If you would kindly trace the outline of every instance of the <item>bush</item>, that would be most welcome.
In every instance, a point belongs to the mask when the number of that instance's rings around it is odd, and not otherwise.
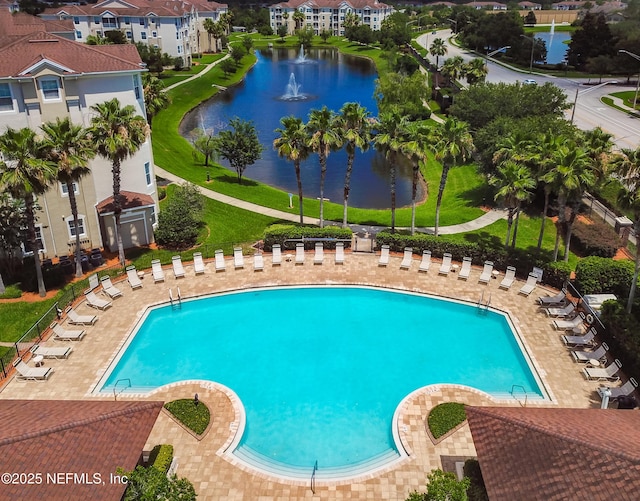
[[[160,201],[166,198],[167,192],[166,188],[162,187],[158,187],[158,197],[159,201]]]
[[[352,236],[352,231],[346,227],[345,229],[333,226],[322,228],[307,226],[281,225],[273,225],[264,232],[264,250],[271,251],[273,244],[280,244],[283,249],[288,248],[290,249],[295,247],[295,242],[289,242],[285,243],[286,240],[295,239],[310,239],[319,238],[330,239],[324,242],[325,249],[334,249],[336,241],[331,239],[338,239],[351,240]],[[305,249],[310,250],[314,248],[316,241],[305,242]],[[350,242],[344,242],[346,247],[350,247]]]
[[[595,220],[592,224],[589,224],[579,221],[574,224],[571,243],[578,252],[584,256],[597,256],[607,258],[613,258],[621,245],[621,240],[611,226],[599,220]]]
[[[464,404],[453,402],[446,402],[438,405],[431,410],[428,416],[427,420],[429,428],[434,438],[439,438],[466,420],[466,414]]]
[[[22,292],[18,284],[7,285],[4,293],[0,295],[0,299],[13,299],[20,298],[22,294]]]
[[[156,241],[159,245],[176,249],[189,248],[195,244],[199,233],[199,228],[202,223],[201,218],[204,205],[203,198],[196,186],[192,184],[185,184],[174,188],[173,195],[166,203],[158,216],[158,227],[154,232]]]
[[[273,29],[268,25],[261,25],[258,29],[258,31],[261,35],[266,36],[272,36],[273,34]]]
[[[623,260],[616,260],[594,256],[590,256],[580,260],[576,266],[575,287],[581,294],[612,293],[621,298],[628,297],[629,292],[633,277],[634,269],[634,262]]]
[[[640,375],[640,323],[634,315],[627,315],[623,301],[605,301],[602,306],[600,319],[605,327],[604,332],[600,333],[601,338],[609,345],[610,349],[622,363],[627,377],[634,377],[638,379]],[[636,303],[634,307],[640,307]]]
[[[169,444],[164,444],[155,446],[151,453],[149,460],[150,462],[150,466],[157,469],[165,474],[168,472],[170,466],[173,459],[173,445]]]
[[[565,287],[566,283],[569,281],[572,270],[571,266],[568,262],[560,261],[552,262],[542,267],[543,271],[543,282],[557,289],[561,289]]]
[[[195,434],[201,435],[208,427],[210,420],[210,412],[207,406],[201,402],[195,403],[194,399],[180,399],[165,404],[164,407],[178,420],[188,428],[192,430]]]
[[[467,491],[468,501],[489,501],[479,463],[476,459],[469,459],[465,461],[463,469],[464,476],[470,479],[470,484]]]

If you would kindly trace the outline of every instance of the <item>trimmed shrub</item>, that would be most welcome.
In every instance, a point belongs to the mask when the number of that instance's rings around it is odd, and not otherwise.
[[[165,404],[164,406],[173,416],[196,434],[201,435],[208,427],[210,420],[210,412],[207,406],[201,402],[197,402],[192,399],[180,399]]]
[[[602,306],[600,319],[603,323],[605,327],[604,332],[599,333],[602,339],[609,345],[610,349],[622,363],[627,377],[634,377],[639,380],[640,372],[640,323],[634,315],[628,315],[625,310],[625,301],[605,301]],[[633,306],[640,307],[637,303]]]
[[[189,183],[175,187],[171,196],[164,205],[162,210],[158,215],[158,226],[154,233],[158,245],[175,249],[184,249],[193,246],[196,242],[199,232],[204,204],[204,198],[200,193],[198,187]]]
[[[634,269],[634,263],[626,260],[616,260],[594,256],[581,259],[576,266],[575,287],[581,294],[612,293],[621,298],[628,297],[629,292],[633,277]]]
[[[569,281],[572,270],[571,265],[567,262],[559,261],[548,263],[541,268],[544,270],[543,277],[543,282],[548,285],[557,289],[562,289],[566,284]]]
[[[149,460],[150,466],[155,468],[166,474],[168,471],[172,461],[174,452],[173,445],[169,444],[163,444],[155,446],[151,453]]]
[[[454,402],[447,402],[438,405],[431,410],[428,416],[427,420],[429,428],[432,434],[436,439],[442,436],[466,420],[465,404]]]
[[[595,220],[591,225],[578,220],[574,225],[571,242],[574,249],[584,256],[597,256],[606,258],[610,258],[614,257],[621,244],[620,238],[611,226],[599,220]]]
[[[166,198],[167,192],[167,191],[165,187],[158,187],[158,200],[160,201]]]
[[[295,239],[308,239],[323,238],[328,240],[323,242],[325,249],[334,249],[336,241],[331,239],[338,239],[351,240],[353,235],[351,229],[332,226],[321,228],[310,226],[280,225],[273,225],[264,232],[264,250],[271,251],[273,244],[280,244],[283,249],[291,249],[296,247],[294,242],[285,242],[286,240]],[[310,250],[314,248],[316,242],[313,241],[309,242],[305,242],[305,249]],[[345,247],[350,247],[350,242],[345,242]]]
[[[467,459],[464,464],[463,471],[464,477],[470,478],[470,484],[467,490],[468,501],[489,501],[479,463],[476,459]]]

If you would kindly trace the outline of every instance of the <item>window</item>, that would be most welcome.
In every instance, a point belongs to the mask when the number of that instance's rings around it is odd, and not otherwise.
[[[142,31],[144,32],[141,32],[141,38],[142,40],[146,40],[147,39],[147,35],[146,32]]]
[[[74,224],[73,216],[69,216],[71,217],[66,218],[70,238],[76,238],[76,228]],[[85,236],[85,231],[84,216],[78,214],[78,226],[77,231],[80,236]]]
[[[156,31],[152,31],[152,33],[151,37],[153,38],[157,38],[157,33]]]
[[[78,18],[77,16],[73,18],[73,20],[74,24],[78,24],[80,23],[79,16]]]
[[[100,17],[94,17],[94,24],[100,24]]]
[[[44,241],[42,235],[42,225],[35,225],[35,233],[36,245],[37,249],[41,251],[41,252],[45,252],[46,250],[44,246]],[[25,256],[33,256],[33,250],[31,247],[26,231],[25,231],[23,244],[23,248]]]
[[[67,183],[60,183],[61,193],[63,197],[68,197],[68,188],[66,184]],[[79,194],[79,187],[77,183],[73,181],[73,186],[74,194],[77,195]]]
[[[146,162],[144,165],[145,176],[147,185],[151,185],[152,183],[151,173],[150,164],[149,162]]]
[[[126,38],[128,39],[132,39],[132,32],[130,31],[126,31]]]
[[[8,83],[0,83],[0,112],[7,111],[13,111],[13,101],[10,87]]]
[[[127,26],[128,25],[131,23],[131,18],[129,17],[124,17],[124,22]]]
[[[80,40],[82,37],[82,32],[78,30],[78,31],[75,32],[76,38]]]
[[[182,53],[181,49],[183,48],[181,46],[177,46],[177,53],[180,54]]]
[[[176,32],[176,39],[178,39],[179,41],[180,37],[180,32]]]
[[[136,74],[133,77],[133,83],[135,95],[136,99],[141,99],[142,95],[139,78]]]
[[[139,19],[139,25],[142,26],[146,26],[145,22],[145,18],[141,17]]]
[[[60,100],[59,83],[57,78],[48,78],[40,80],[40,85],[44,100]]]

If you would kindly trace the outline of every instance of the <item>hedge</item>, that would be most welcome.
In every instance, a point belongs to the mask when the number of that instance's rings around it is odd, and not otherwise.
[[[634,377],[639,380],[640,372],[640,323],[635,316],[626,314],[625,305],[626,301],[605,301],[602,306],[600,319],[605,327],[604,332],[599,333],[600,337],[609,345],[610,350],[622,363],[623,367],[623,371],[627,377]]]
[[[627,260],[616,260],[594,256],[590,256],[580,260],[576,266],[575,287],[581,294],[612,293],[621,298],[627,298],[633,278],[634,268],[634,263]]]
[[[427,420],[429,428],[434,438],[439,438],[466,420],[465,404],[454,402],[447,402],[435,406],[429,413]]]
[[[163,444],[155,446],[151,453],[149,461],[151,466],[157,469],[166,474],[170,468],[173,458],[174,450],[173,445],[169,444]]]
[[[454,260],[461,261],[465,257],[471,257],[473,264],[480,265],[487,261],[492,261],[495,268],[504,271],[507,266],[514,266],[519,277],[526,278],[535,266],[543,269],[543,283],[559,289],[563,287],[568,279],[572,270],[568,263],[560,262],[550,262],[551,257],[549,253],[545,251],[537,253],[530,250],[497,248],[484,246],[471,242],[450,241],[445,237],[437,237],[428,234],[420,233],[413,235],[401,232],[392,233],[388,230],[383,230],[376,235],[376,244],[378,249],[383,245],[388,245],[392,251],[401,252],[407,247],[411,247],[414,254],[421,256],[424,250],[430,250],[433,257],[441,258],[445,252],[451,253]]]
[[[310,226],[282,225],[272,225],[264,232],[264,250],[271,251],[273,244],[280,244],[283,249],[291,249],[295,248],[295,242],[289,242],[285,243],[286,240],[295,239],[312,239],[321,238],[330,239],[324,242],[325,249],[334,249],[336,241],[331,239],[341,239],[345,240],[345,248],[349,247],[353,235],[351,229],[332,226],[321,228]],[[305,249],[310,250],[315,247],[315,241],[305,242]]]
[[[576,222],[573,228],[572,238],[571,243],[575,250],[583,256],[596,256],[608,258],[614,257],[621,244],[621,239],[612,227],[603,221],[595,220],[590,224],[580,221]]]

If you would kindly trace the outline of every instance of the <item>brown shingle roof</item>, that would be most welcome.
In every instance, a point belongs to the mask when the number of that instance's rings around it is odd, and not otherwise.
[[[8,10],[0,9],[0,33],[4,36],[16,36],[25,35],[36,31],[57,32],[55,33],[65,32],[74,33],[74,29],[72,20],[66,20],[46,21],[34,16],[21,12],[10,13]]]
[[[0,60],[0,77],[12,76],[17,77],[31,67],[41,61],[48,60],[70,70],[66,74],[140,70],[141,59],[135,46],[131,44],[104,46],[92,46],[75,42],[55,35],[41,31],[18,37],[12,37],[0,38],[0,49],[2,53]]]
[[[346,4],[356,9],[363,9],[367,8],[374,9],[385,9],[390,7],[390,6],[376,0],[290,0],[287,2],[281,2],[270,6],[272,7],[291,8],[298,8],[299,6],[308,4],[310,7],[323,8],[329,8],[338,9],[342,4]]]
[[[0,485],[0,495],[1,499],[93,500],[119,500],[122,496],[126,486],[110,481],[110,475],[115,474],[118,466],[129,472],[136,466],[145,443],[162,407],[162,402],[124,402],[100,401],[0,400],[0,471],[11,473],[41,474],[30,478],[35,482],[40,478],[40,483],[29,484],[23,481]]]
[[[122,209],[129,209],[138,207],[154,205],[155,203],[154,199],[150,196],[145,194],[127,191],[120,191],[122,203]],[[96,208],[99,214],[109,213],[114,211],[114,197],[110,196],[97,204]]]
[[[62,7],[45,8],[44,13],[49,15],[54,14],[59,15],[100,16],[106,12],[110,12],[116,15],[125,16],[146,16],[152,13],[160,17],[178,17],[195,9],[199,12],[213,12],[219,9],[228,7],[221,3],[202,1],[164,0],[127,0],[126,3],[132,7],[126,7],[115,5],[109,5],[110,2],[103,2],[93,5],[66,5]]]
[[[493,501],[532,500],[549,501],[573,499],[604,500],[637,500],[640,484],[640,412],[627,410],[481,407],[467,407],[467,416],[489,498]]]

